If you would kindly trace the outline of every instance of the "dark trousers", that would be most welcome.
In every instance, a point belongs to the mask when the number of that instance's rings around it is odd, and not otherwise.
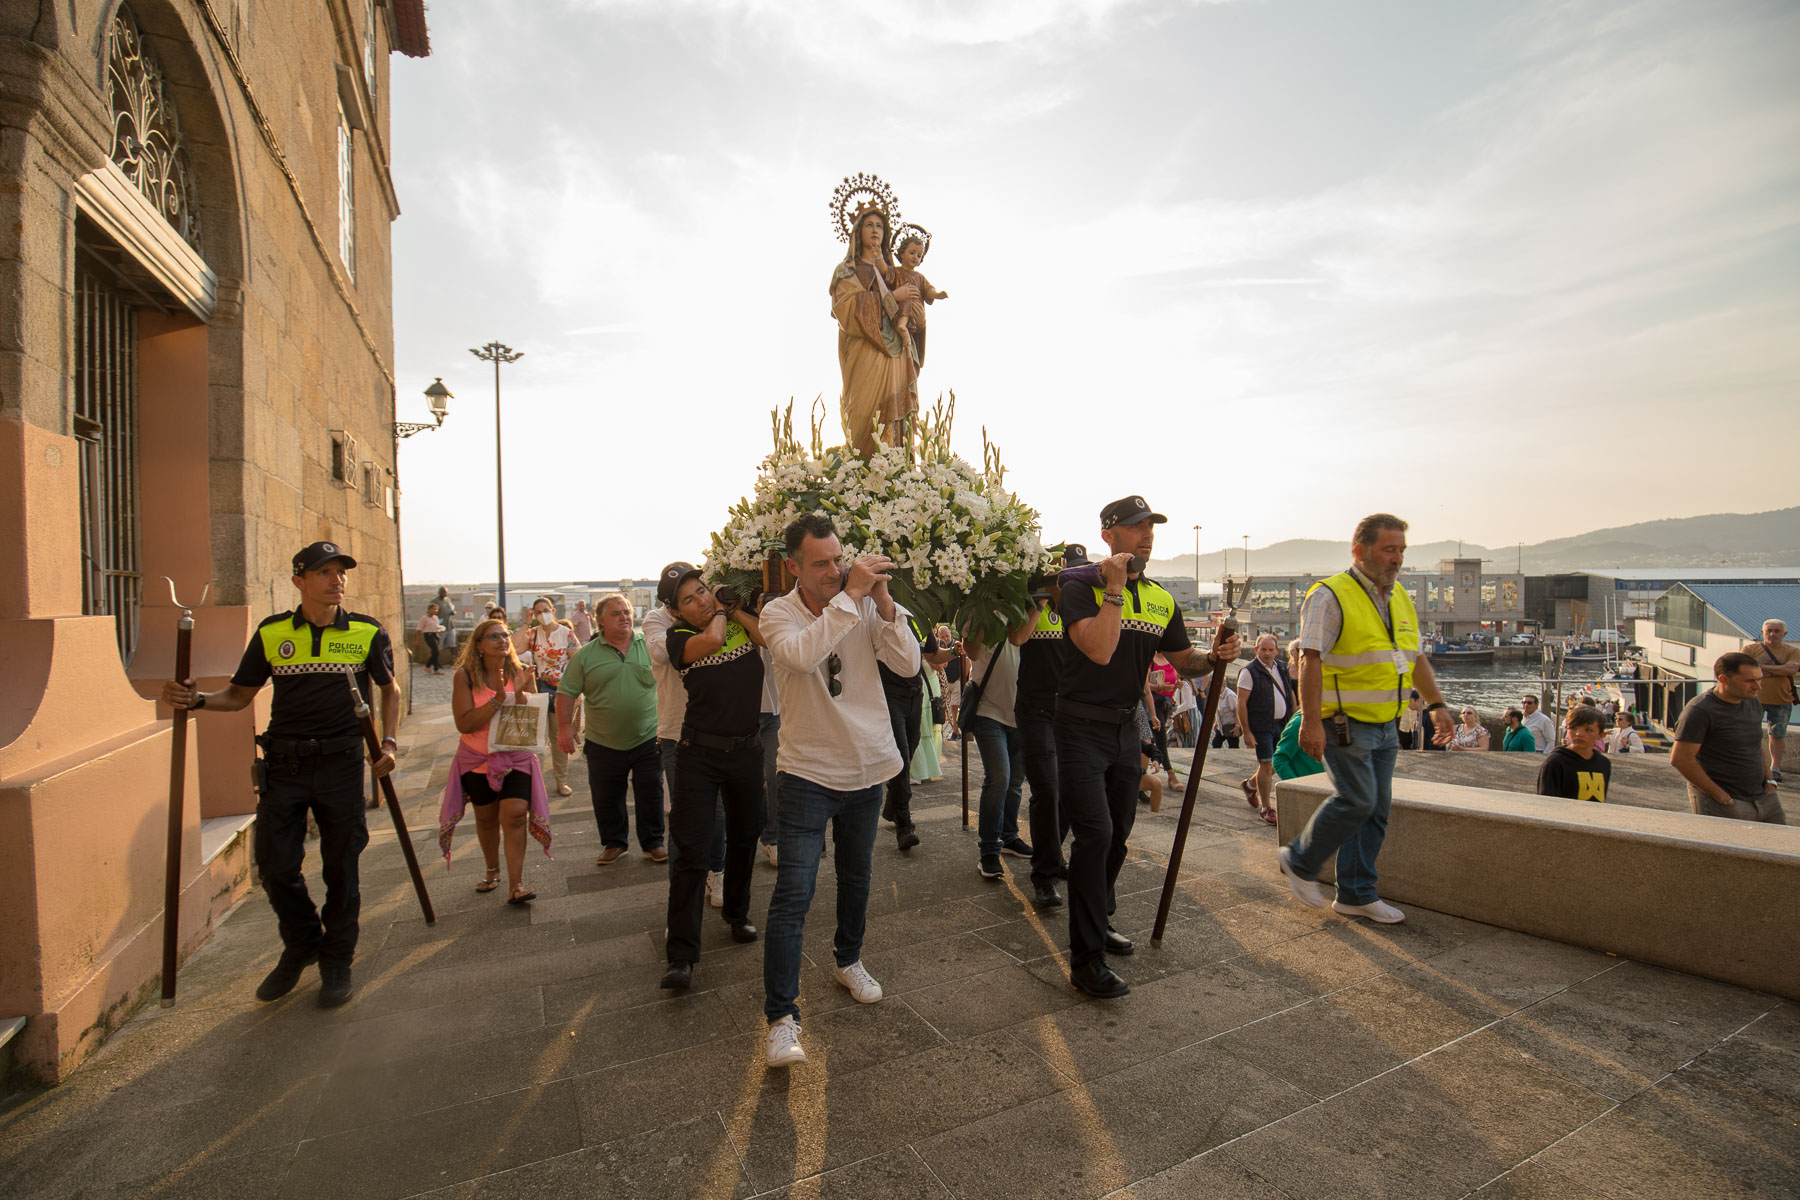
[[[764,758],[764,825],[760,840],[767,845],[776,845],[778,840],[778,817],[776,777],[781,719],[778,714],[762,713],[759,718],[760,737]]]
[[[359,931],[360,900],[358,859],[369,840],[363,798],[364,760],[359,748],[328,755],[266,757],[266,782],[258,803],[253,843],[256,863],[285,947],[296,954],[316,952],[322,960],[347,964],[353,959]],[[312,811],[320,832],[320,856],[326,899],[322,913],[314,906],[302,874],[308,810]]]
[[[1235,726],[1231,733],[1227,733],[1215,724],[1210,744],[1212,748],[1220,748],[1227,745],[1232,749],[1239,749],[1241,735]]]
[[[659,737],[657,742],[664,787],[664,795],[668,797],[672,808],[675,798],[681,794],[679,783],[680,743],[678,739]],[[725,824],[722,807],[715,812],[715,826],[716,834],[712,842],[709,869],[716,872],[724,870],[725,852]]]
[[[669,812],[669,832],[672,845],[667,925],[667,962],[693,963],[699,959],[702,917],[706,906],[706,887],[719,802],[723,800],[725,844],[723,917],[734,926],[748,920],[751,870],[763,818],[763,753],[759,742],[741,749],[727,752],[689,744],[680,744],[679,785]]]
[[[619,752],[591,740],[585,741],[584,753],[588,771],[593,810],[603,845],[624,849],[628,847],[627,790],[635,800],[639,846],[646,852],[664,844],[663,792],[657,741],[653,738],[635,747]]]
[[[1136,816],[1138,782],[1142,773],[1136,724],[1132,720],[1116,725],[1060,714],[1054,723],[1060,797],[1073,838],[1069,861],[1068,904],[1070,924],[1070,963],[1073,971],[1091,968],[1104,963],[1104,935],[1115,906],[1114,886],[1125,857],[1127,840]]]
[[[428,668],[435,670],[439,669],[440,635],[436,633],[428,632],[423,634],[424,642],[429,652]]]
[[[910,828],[913,823],[910,808],[912,785],[910,770],[912,759],[917,750],[921,734],[923,705],[920,690],[908,689],[904,695],[884,689],[895,742],[901,756],[901,769],[888,783],[882,815],[892,820],[901,829]]]
[[[1052,885],[1061,878],[1065,865],[1062,847],[1068,831],[1068,823],[1058,800],[1058,766],[1052,714],[1041,710],[1018,708],[1015,713],[1023,763],[1024,776],[1030,790],[1029,821],[1033,851],[1031,879],[1035,886]]]

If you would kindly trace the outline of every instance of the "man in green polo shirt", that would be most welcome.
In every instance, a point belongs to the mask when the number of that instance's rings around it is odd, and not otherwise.
[[[583,698],[585,714],[585,759],[588,770],[592,803],[603,846],[596,865],[610,865],[628,848],[627,789],[635,797],[639,845],[653,862],[665,863],[663,796],[657,729],[656,686],[645,638],[633,630],[633,608],[625,596],[615,593],[602,598],[598,611],[599,635],[571,656],[557,689],[560,696]],[[574,753],[574,738],[569,718],[572,702],[557,705],[558,737],[564,753]]]

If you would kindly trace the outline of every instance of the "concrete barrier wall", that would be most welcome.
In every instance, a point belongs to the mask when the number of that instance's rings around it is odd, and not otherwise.
[[[1378,863],[1382,897],[1800,1000],[1800,827],[1766,825],[1612,805],[1568,801],[1424,781],[1396,779],[1388,834]],[[1290,843],[1331,791],[1328,774],[1279,784],[1279,838]]]

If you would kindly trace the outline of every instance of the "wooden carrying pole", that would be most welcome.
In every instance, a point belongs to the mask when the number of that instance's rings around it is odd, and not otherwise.
[[[427,925],[435,925],[435,914],[409,834],[391,777],[385,774],[378,779]],[[346,665],[344,669],[372,764],[381,758],[380,744],[370,707],[357,684],[354,666]]]
[[[1168,917],[1197,797],[1197,793],[1225,681],[1226,664],[1220,661],[1211,673],[1182,806],[1151,937],[1152,948],[1160,947]],[[1235,622],[1229,618],[1221,624],[1213,644],[1218,645],[1236,632]]]
[[[181,866],[184,814],[186,754],[189,713],[187,708],[176,708],[173,715],[165,876],[161,1007],[172,1007],[176,995],[180,933]],[[191,647],[194,624],[191,610],[182,605],[176,597],[173,580],[164,577],[170,588],[171,603],[182,611],[177,624],[175,679],[186,686],[191,668]],[[209,579],[199,602],[204,605],[211,583]]]

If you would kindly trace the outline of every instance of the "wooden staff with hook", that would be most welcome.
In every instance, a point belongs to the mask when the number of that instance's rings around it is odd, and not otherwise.
[[[179,952],[182,836],[184,822],[185,772],[189,709],[176,707],[173,714],[165,877],[161,1007],[173,1006],[176,994]],[[191,647],[194,624],[192,611],[177,599],[173,579],[162,577],[169,586],[172,605],[182,610],[177,623],[175,679],[186,684],[191,667]],[[203,606],[210,591],[212,580],[208,580],[198,604]]]
[[[435,925],[435,914],[390,774],[381,775],[379,782],[427,925]],[[370,708],[357,683],[355,666],[347,664],[344,669],[372,764],[380,760],[382,753],[379,738]]]

